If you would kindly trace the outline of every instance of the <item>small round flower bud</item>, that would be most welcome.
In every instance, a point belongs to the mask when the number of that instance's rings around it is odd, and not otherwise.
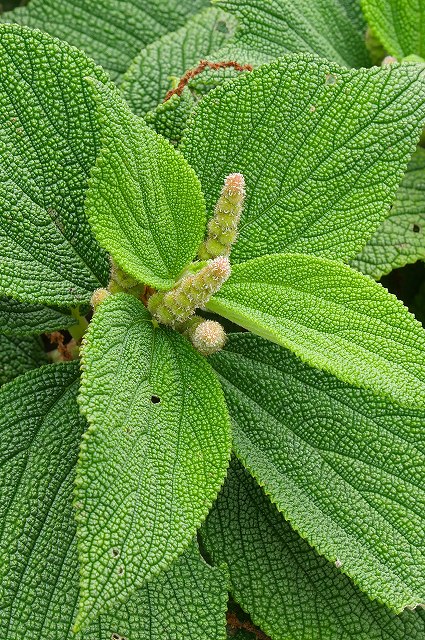
[[[200,354],[207,356],[217,352],[223,348],[226,342],[226,334],[221,324],[215,321],[205,320],[197,325],[190,337],[193,345]]]
[[[110,295],[111,295],[109,291],[108,290],[103,288],[99,288],[93,292],[91,299],[91,304],[94,310],[96,310],[101,303]]]
[[[382,66],[389,65],[393,64],[397,62],[397,60],[394,56],[388,55],[382,60],[381,65]]]

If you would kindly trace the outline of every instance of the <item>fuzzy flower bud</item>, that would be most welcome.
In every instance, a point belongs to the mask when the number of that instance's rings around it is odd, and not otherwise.
[[[231,271],[229,259],[223,255],[213,260],[209,260],[207,264],[198,271],[184,275],[176,284],[173,289],[166,292],[158,292],[149,298],[148,307],[153,316],[161,323],[174,327],[187,321],[194,313],[197,308],[203,308],[209,300],[221,287],[224,282],[229,278]]]
[[[198,254],[201,259],[206,259],[229,255],[232,247],[237,237],[238,227],[243,207],[245,196],[245,183],[244,176],[238,172],[227,176],[225,179],[221,194],[215,208],[214,214],[208,224],[208,231],[207,238],[199,249]]]
[[[103,288],[99,288],[94,291],[91,298],[91,304],[94,310],[96,310],[101,303],[110,295],[111,295],[109,291],[108,290]]]
[[[190,337],[192,343],[199,353],[205,356],[215,353],[223,348],[226,342],[226,334],[221,324],[215,321],[210,320],[206,320],[197,324]]]

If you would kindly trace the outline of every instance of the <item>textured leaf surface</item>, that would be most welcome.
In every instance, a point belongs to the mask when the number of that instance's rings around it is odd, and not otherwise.
[[[228,562],[231,578],[232,595],[251,615],[254,621],[275,640],[310,640],[315,637],[325,640],[417,640],[425,636],[425,616],[423,611],[407,612],[398,617],[381,605],[371,601],[345,576],[334,566],[318,555],[288,524],[269,501],[261,489],[240,465],[232,463],[228,479],[203,529],[203,539],[215,562]]]
[[[410,162],[407,170],[399,189],[389,217],[384,221],[356,259],[351,262],[352,266],[364,273],[378,279],[392,270],[420,260],[425,260],[425,149],[418,147]]]
[[[338,558],[342,563],[342,570],[352,577],[372,598],[377,598],[398,611],[425,601],[425,556],[421,542],[425,526],[424,517],[425,440],[424,435],[425,411],[406,410],[366,391],[354,388],[325,373],[314,370],[303,364],[290,352],[250,334],[238,334],[231,337],[228,348],[210,360],[220,376],[233,423],[235,451],[295,528],[332,562]]]
[[[179,78],[188,70],[197,65],[199,61],[224,45],[234,34],[237,22],[235,18],[219,9],[209,8],[190,19],[185,26],[174,32],[166,35],[151,44],[140,52],[130,66],[123,79],[122,88],[125,98],[135,113],[143,115],[163,101],[167,92],[171,87],[170,75]]]
[[[163,640],[165,628],[175,640],[223,638],[227,595],[227,572],[217,567],[213,569],[204,563],[195,543],[164,573],[138,592],[118,610],[100,618],[84,634],[75,636],[71,630],[78,598],[78,563],[75,525],[72,506],[72,497],[76,464],[81,434],[85,425],[76,401],[79,371],[76,363],[53,365],[25,376],[1,390],[0,399],[3,413],[0,420],[1,502],[0,566],[2,609],[2,639],[7,640],[110,640],[114,634],[133,640]]]
[[[425,58],[425,5],[423,0],[362,0],[362,7],[369,24],[389,53],[400,59],[409,55],[415,54]]]
[[[225,477],[230,447],[229,419],[220,386],[208,363],[194,351],[187,340],[175,332],[154,327],[150,316],[141,302],[123,293],[109,298],[102,304],[91,323],[83,353],[83,369],[81,407],[91,425],[83,441],[77,476],[77,490],[80,560],[82,567],[80,624],[102,612],[118,601],[123,601],[146,581],[168,567],[187,545],[207,513]]]
[[[234,266],[229,279],[207,305],[208,309],[225,317],[239,325],[289,349],[311,366],[328,371],[344,381],[391,397],[403,405],[425,407],[425,331],[397,298],[376,282],[345,265],[325,259],[295,254],[283,255],[275,254]]]
[[[32,336],[24,337],[19,337],[4,335],[0,335],[0,385],[10,381],[25,372],[46,363],[46,359],[41,341],[37,338]]]
[[[189,119],[196,107],[197,101],[187,88],[183,92],[181,96],[173,95],[169,100],[164,103],[159,104],[156,108],[148,112],[145,116],[146,121],[152,129],[163,136],[175,146],[179,145],[185,131]]]
[[[366,27],[357,2],[352,0],[299,0],[295,3],[288,0],[220,0],[217,4],[236,15],[241,21],[241,27],[237,34],[237,42],[275,57],[292,52],[297,53],[301,52],[314,53],[345,66],[369,66],[369,59],[364,41]]]
[[[247,186],[247,197],[238,240],[232,252],[233,261],[238,262],[269,253],[282,252],[310,253],[341,259],[354,258],[387,214],[410,156],[418,139],[425,112],[425,90],[422,73],[416,65],[391,66],[350,71],[310,56],[285,57],[217,88],[202,100],[182,145],[185,156],[200,178],[209,211],[213,210],[225,176],[233,172],[243,172]]]
[[[199,182],[194,172],[180,153],[173,148],[170,143],[150,129],[142,119],[134,115],[119,95],[97,82],[94,89],[98,103],[98,113],[102,126],[102,151],[92,172],[86,204],[86,208],[91,224],[100,243],[111,253],[118,264],[127,272],[142,282],[158,288],[169,288],[185,265],[192,260],[203,237],[205,222],[205,205]]]
[[[131,61],[142,48],[162,35],[183,25],[191,14],[208,5],[208,0],[160,0],[119,0],[97,0],[93,2],[85,0],[31,0],[28,7],[18,9],[6,15],[5,19],[47,32],[83,50],[99,64],[109,71],[112,77],[116,80],[125,72]]]
[[[11,298],[0,296],[0,334],[20,336],[38,334],[46,332],[51,332],[62,328],[66,328],[76,323],[69,310],[45,305],[38,305],[22,303]]]
[[[74,612],[77,594],[74,584],[79,581],[75,550],[75,528],[72,524],[72,496],[74,473],[79,441],[85,422],[80,414],[76,399],[78,388],[78,363],[47,366],[22,376],[0,390],[0,460],[0,513],[1,517],[0,540],[0,585],[2,608],[2,637],[6,640],[67,639]]]
[[[82,209],[88,174],[97,154],[99,131],[94,119],[94,106],[83,78],[89,74],[104,82],[108,81],[106,75],[80,52],[41,33],[14,25],[0,25],[0,292],[25,302],[70,305],[88,301],[92,291],[107,280],[109,264],[93,236]]]

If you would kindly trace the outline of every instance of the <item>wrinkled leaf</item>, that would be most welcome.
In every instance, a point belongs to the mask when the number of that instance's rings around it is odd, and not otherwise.
[[[98,116],[102,125],[102,150],[92,174],[86,202],[86,210],[92,227],[99,241],[113,256],[116,262],[127,272],[142,282],[158,288],[169,288],[183,268],[194,256],[203,236],[205,223],[205,204],[198,179],[181,154],[172,147],[170,143],[150,129],[142,119],[132,114],[128,106],[122,99],[118,91],[114,92],[97,82],[93,88],[98,104]]]
[[[83,372],[80,404],[91,426],[83,438],[76,483],[77,516],[81,570],[81,595],[78,628],[113,605],[126,599],[145,582],[166,569],[188,544],[208,512],[225,476],[229,457],[230,437],[229,419],[220,386],[209,365],[180,334],[153,325],[151,317],[141,302],[124,293],[108,298],[100,307],[91,323],[83,352]]]
[[[76,320],[71,314],[69,309],[61,309],[57,307],[22,303],[11,298],[0,296],[0,334],[20,336],[33,335],[48,332],[52,332],[59,329],[66,328],[75,324]]]
[[[259,258],[234,266],[229,279],[207,305],[208,309],[225,317],[239,325],[291,350],[309,365],[329,372],[344,381],[388,396],[403,405],[425,408],[425,331],[398,299],[373,280],[340,263],[312,256],[293,254],[277,254]]]
[[[417,65],[389,66],[382,68],[348,70],[307,55],[293,55],[281,59],[227,83],[208,94],[201,102],[182,142],[183,153],[200,178],[207,204],[207,211],[212,212],[225,176],[233,172],[243,172],[246,181],[247,195],[238,241],[231,252],[233,261],[240,262],[265,254],[285,252],[310,253],[343,260],[355,257],[387,214],[411,154],[418,140],[425,115],[425,73]]]
[[[413,54],[425,57],[425,30],[423,26],[425,18],[425,6],[423,0],[362,0],[362,7],[369,24],[389,53],[400,59]]]
[[[410,162],[406,173],[397,193],[396,199],[391,209],[391,214],[382,224],[358,256],[351,262],[352,266],[377,280],[392,270],[420,260],[425,260],[425,149],[418,147]]]
[[[425,440],[424,435],[425,411],[406,410],[366,391],[354,388],[303,364],[290,352],[250,334],[232,335],[227,349],[212,358],[211,362],[219,374],[233,422],[235,451],[294,527],[331,561],[340,560],[343,571],[353,578],[365,592],[398,611],[425,601],[425,557],[420,541],[425,525]]]
[[[96,621],[85,633],[74,635],[71,629],[76,612],[78,597],[78,563],[75,525],[72,506],[72,495],[80,438],[85,425],[76,401],[78,386],[78,364],[52,365],[18,380],[0,391],[1,405],[5,412],[0,420],[1,502],[0,568],[2,608],[2,639],[12,640],[108,640],[116,635],[133,640],[164,640],[164,628],[176,640],[207,640],[224,638],[227,591],[227,572],[221,568],[210,568],[201,558],[195,543],[164,573],[138,592],[121,607]]]
[[[251,615],[254,621],[275,640],[308,640],[315,638],[327,640],[420,640],[425,635],[425,615],[423,611],[407,612],[398,617],[383,606],[371,601],[345,576],[338,569],[316,553],[288,524],[241,465],[234,462],[231,466],[228,479],[203,529],[203,539],[215,562],[228,562],[231,578],[231,590],[234,597]]]
[[[366,27],[358,3],[354,0],[299,0],[295,2],[287,0],[220,0],[216,3],[237,16],[241,22],[241,26],[237,33],[237,44],[277,57],[287,53],[307,52],[316,54],[345,66],[369,66],[369,57],[365,46],[364,35]]]
[[[17,9],[3,18],[4,19],[44,31],[83,50],[99,64],[109,71],[113,79],[119,80],[136,54],[146,45],[168,32],[176,29],[185,23],[188,17],[208,4],[208,0],[163,0],[159,3],[155,0],[98,0],[94,1],[84,0],[31,0],[28,7]]]
[[[41,340],[35,336],[19,337],[0,334],[0,385],[4,384],[25,372],[46,363],[46,358]]]
[[[209,58],[210,54],[221,47],[233,36],[237,22],[234,17],[216,8],[209,8],[190,19],[185,26],[174,32],[166,35],[151,44],[140,52],[130,66],[123,79],[122,88],[125,98],[134,112],[141,115],[154,108],[163,101],[168,91],[171,87],[171,76],[179,78],[187,71],[196,66],[202,58]]]
[[[92,291],[107,281],[109,266],[106,256],[95,241],[83,211],[87,177],[97,155],[99,132],[94,119],[95,107],[83,78],[90,74],[102,82],[107,82],[107,75],[82,53],[39,32],[13,25],[0,25],[0,208],[0,293],[33,304],[43,303],[67,306],[89,301]]]

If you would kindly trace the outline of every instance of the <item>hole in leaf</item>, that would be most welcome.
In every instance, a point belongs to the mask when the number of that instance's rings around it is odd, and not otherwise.
[[[326,75],[325,84],[328,85],[335,85],[337,81],[337,77],[333,74],[330,73]]]
[[[156,396],[157,395],[153,395],[152,394],[151,399],[152,404],[157,404],[161,402],[161,401],[160,397]]]
[[[118,576],[119,575],[123,575],[124,573],[124,568],[123,566],[119,566],[117,569]]]
[[[111,555],[114,557],[119,557],[120,553],[120,552],[118,548],[112,548],[111,551]]]
[[[419,225],[415,224],[414,224],[412,228],[413,232],[418,233],[420,232],[420,228]]]

